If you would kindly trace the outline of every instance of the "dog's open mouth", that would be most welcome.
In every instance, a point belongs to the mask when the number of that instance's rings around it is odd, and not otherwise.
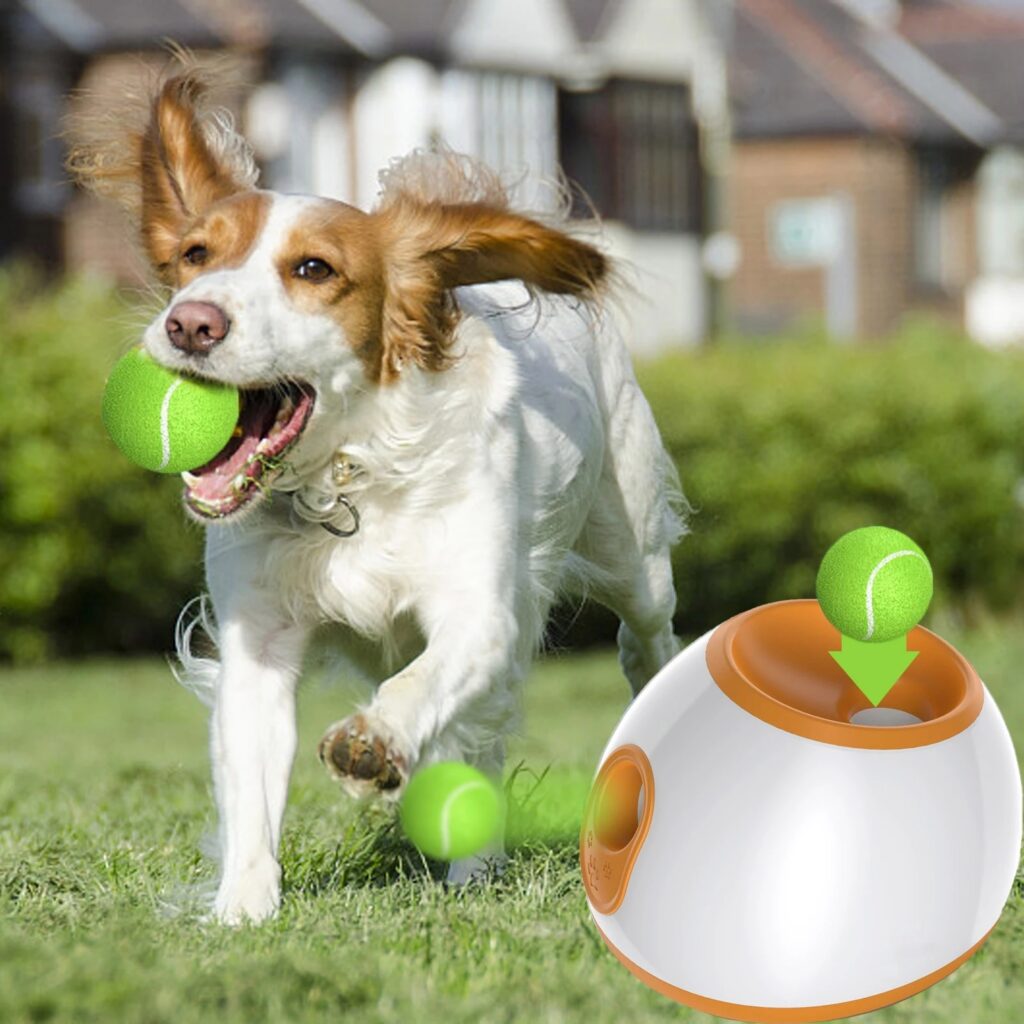
[[[294,445],[302,433],[313,410],[316,395],[308,385],[284,384],[272,387],[241,390],[241,408],[233,436],[221,452],[199,469],[181,474],[186,485],[185,502],[189,509],[202,518],[217,519],[231,515],[247,504],[270,483],[280,470],[284,454]]]

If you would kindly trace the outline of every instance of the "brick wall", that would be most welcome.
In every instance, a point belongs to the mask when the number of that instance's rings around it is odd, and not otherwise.
[[[137,238],[137,230],[113,203],[101,200],[90,195],[76,194],[66,206],[63,224],[64,263],[68,270],[111,278],[118,283],[134,286],[143,286],[149,277]]]
[[[973,184],[967,180],[950,195],[945,223],[954,276],[943,293],[923,293],[914,282],[913,224],[916,166],[912,151],[900,141],[875,138],[822,138],[818,139],[740,140],[736,143],[729,193],[729,217],[742,246],[742,263],[728,290],[732,320],[739,329],[756,333],[779,330],[804,316],[825,316],[825,276],[821,268],[791,268],[780,265],[769,249],[769,215],[774,203],[783,199],[809,198],[839,192],[848,193],[854,205],[858,282],[857,325],[861,336],[879,335],[895,327],[907,310],[925,308],[959,319],[962,314],[962,294],[973,268]]]

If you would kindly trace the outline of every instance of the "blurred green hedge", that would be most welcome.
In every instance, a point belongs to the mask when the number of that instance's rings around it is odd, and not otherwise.
[[[1024,356],[986,351],[934,322],[913,322],[887,343],[842,346],[818,340],[726,343],[641,366],[639,374],[694,510],[691,531],[675,553],[679,630],[690,636],[765,601],[813,595],[817,565],[828,546],[845,531],[868,524],[886,524],[912,535],[930,556],[937,580],[935,607],[984,605],[1001,610],[1017,602],[1024,580]]]
[[[941,326],[918,323],[885,344],[843,347],[816,340],[720,343],[638,367],[641,378],[692,505],[691,532],[675,552],[681,634],[692,635],[765,600],[812,595],[817,563],[829,544],[847,529],[876,522],[900,528],[922,543],[936,570],[939,605],[1005,608],[1017,602],[1024,574],[1024,355],[983,351]],[[180,482],[135,468],[116,452],[103,431],[98,409],[105,375],[116,359],[137,337],[147,315],[95,283],[75,279],[47,288],[23,270],[0,272],[0,340],[5,378],[0,411],[0,659],[27,661],[96,651],[167,650],[177,609],[201,587],[201,530],[186,521],[179,505]],[[553,636],[580,645],[614,638],[611,616],[592,608],[559,610]]]
[[[78,279],[48,287],[23,267],[0,272],[0,347],[4,385],[0,402],[0,658],[22,662],[101,651],[160,650],[170,647],[175,610],[197,590],[201,577],[201,531],[185,521],[179,503],[180,481],[142,471],[124,460],[106,436],[100,418],[100,400],[106,375],[118,356],[136,340],[146,316],[97,283]]]

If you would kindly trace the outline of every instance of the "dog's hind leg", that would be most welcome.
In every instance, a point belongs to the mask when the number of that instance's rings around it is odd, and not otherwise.
[[[672,620],[676,604],[669,549],[665,547],[661,550],[639,555],[629,574],[623,572],[618,586],[596,585],[592,595],[620,618],[617,640],[620,665],[635,697],[646,684],[680,649],[680,644],[673,631]]]
[[[674,466],[665,452],[645,399],[635,385],[629,386],[611,414],[604,467],[591,509],[574,550],[596,570],[588,584],[590,595],[616,613],[621,621],[618,632],[619,662],[635,696],[681,647],[673,631],[672,621],[676,606],[670,550],[685,530],[681,514],[685,505]]]
[[[642,610],[627,597],[620,601],[611,598],[608,603],[620,616],[621,620],[617,636],[620,665],[635,697],[646,684],[680,649],[680,644],[673,631],[672,618],[675,602],[673,593],[673,600],[655,603]],[[657,579],[663,572],[662,567],[656,563],[645,567],[650,575],[644,575],[639,583],[644,586],[653,584],[652,589],[657,590]],[[668,572],[671,582],[671,568],[669,563]],[[667,553],[664,561],[668,563]]]

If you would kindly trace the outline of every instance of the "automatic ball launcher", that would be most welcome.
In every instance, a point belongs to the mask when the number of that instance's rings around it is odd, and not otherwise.
[[[1015,877],[1021,848],[1022,786],[1011,739],[997,705],[967,660],[940,637],[916,625],[931,596],[931,570],[918,545],[899,532],[873,526],[842,537],[823,561],[818,583],[819,599],[773,603],[737,615],[687,647],[652,680],[627,710],[606,747],[587,805],[579,844],[583,880],[594,921],[612,952],[636,976],[663,994],[704,1012],[747,1021],[824,1021],[873,1010],[920,992],[953,971],[981,946],[998,920]]]

